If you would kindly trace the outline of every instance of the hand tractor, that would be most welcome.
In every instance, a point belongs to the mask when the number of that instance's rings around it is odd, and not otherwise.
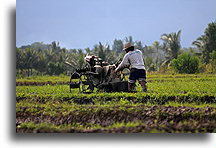
[[[97,91],[110,92],[119,92],[123,91],[124,92],[128,92],[128,81],[127,83],[125,76],[129,74],[127,73],[119,72],[115,73],[114,71],[116,67],[117,67],[121,60],[120,58],[115,64],[110,64],[104,61],[96,56],[92,55],[93,56],[87,56],[84,58],[85,64],[83,68],[82,69],[78,69],[73,73],[71,73],[70,82],[69,81],[70,90],[71,93],[71,89],[75,89],[79,88],[79,91],[85,93],[91,93],[95,91],[95,87]]]

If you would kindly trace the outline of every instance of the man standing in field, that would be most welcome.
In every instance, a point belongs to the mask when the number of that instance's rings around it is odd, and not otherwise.
[[[119,65],[115,70],[115,72],[117,72],[123,70],[124,68],[128,68],[130,69],[130,73],[128,83],[128,88],[129,92],[134,92],[136,84],[135,86],[136,80],[140,81],[139,82],[139,83],[142,87],[143,92],[147,92],[146,79],[146,72],[144,63],[143,56],[141,51],[137,49],[135,49],[132,43],[127,42],[127,43],[124,44],[124,48],[123,49],[126,53],[122,61]]]

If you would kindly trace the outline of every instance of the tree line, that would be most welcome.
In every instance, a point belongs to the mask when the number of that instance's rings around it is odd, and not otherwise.
[[[195,47],[182,48],[180,41],[181,34],[181,30],[171,33],[161,35],[161,43],[158,41],[153,42],[152,45],[147,46],[142,43],[142,41],[134,41],[132,36],[125,37],[124,39],[115,39],[112,45],[99,43],[92,48],[78,49],[71,49],[61,48],[58,42],[53,41],[51,44],[45,44],[42,42],[36,42],[30,45],[20,47],[16,49],[16,65],[17,75],[21,76],[40,75],[55,75],[66,74],[79,68],[82,68],[84,64],[84,57],[87,55],[96,55],[105,61],[111,64],[115,63],[118,59],[123,57],[125,53],[122,51],[124,42],[131,42],[139,49],[143,52],[144,58],[145,63],[147,71],[158,71],[162,72],[167,71],[170,67],[177,72],[182,73],[195,73],[204,71],[211,72],[215,72],[216,44],[216,23],[212,21],[207,27],[204,32],[204,34],[197,38],[198,39],[191,44]],[[70,62],[70,66],[66,64]]]

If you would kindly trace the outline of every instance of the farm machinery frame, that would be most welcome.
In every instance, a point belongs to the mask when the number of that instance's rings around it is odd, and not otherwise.
[[[69,81],[70,91],[70,93],[72,88],[73,89],[79,88],[79,91],[85,93],[90,93],[94,92],[94,89],[97,88],[97,91],[112,92],[119,92],[123,91],[124,92],[128,92],[128,83],[126,79],[126,75],[130,74],[128,73],[118,72],[114,72],[115,69],[119,64],[121,60],[120,58],[115,64],[110,64],[104,61],[96,56],[86,56],[84,59],[85,63],[84,67],[80,69],[76,69],[75,73],[71,73],[70,82]]]

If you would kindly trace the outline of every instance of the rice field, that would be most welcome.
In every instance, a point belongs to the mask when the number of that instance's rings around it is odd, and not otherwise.
[[[148,93],[141,92],[141,88],[137,82],[137,93],[129,93],[123,92],[113,93],[97,92],[97,90],[90,94],[86,94],[80,93],[78,89],[75,89],[70,92],[68,83],[70,76],[39,76],[20,79],[16,79],[16,129],[17,133],[105,133],[211,133],[216,132],[215,123],[215,91],[215,75],[200,74],[196,75],[182,74],[173,75],[151,74],[147,75]]]

